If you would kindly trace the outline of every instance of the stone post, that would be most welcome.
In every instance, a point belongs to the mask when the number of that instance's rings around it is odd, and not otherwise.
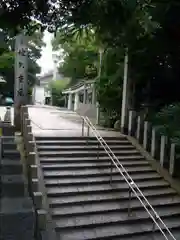
[[[28,119],[28,113],[24,113],[23,115],[22,126],[22,131],[23,137],[25,137],[26,127],[26,123],[27,125],[26,119]]]
[[[139,142],[141,139],[140,140],[141,136],[141,123],[142,121],[141,116],[138,116],[137,119],[137,126],[136,137]]]
[[[87,95],[86,84],[84,84],[84,89],[83,100],[83,104],[86,104],[87,100]]]
[[[145,121],[144,124],[143,140],[143,146],[145,150],[147,149],[148,137],[148,129],[149,125],[148,121]]]
[[[95,105],[96,103],[96,91],[95,84],[93,84],[92,89],[92,104]]]
[[[72,93],[69,93],[68,98],[68,110],[72,110]]]
[[[172,177],[176,176],[175,175],[175,143],[171,143],[170,150],[170,159],[169,172]]]
[[[21,33],[16,36],[15,43],[15,75],[14,94],[14,124],[17,131],[21,131],[20,123],[21,125],[20,116],[20,110],[22,105],[26,105],[28,100],[28,90],[27,71],[28,65],[27,46],[27,39],[25,35]]]
[[[98,102],[96,104],[96,125],[99,125],[100,123],[100,106]]]
[[[154,127],[152,130],[151,145],[151,155],[154,159],[155,156],[156,148],[156,131]]]
[[[74,110],[75,111],[78,109],[79,105],[79,93],[77,93],[79,92],[75,93],[75,97]]]
[[[128,133],[131,137],[133,134],[133,123],[136,112],[131,110],[132,111],[129,111],[128,127]]]
[[[160,145],[160,164],[163,168],[164,167],[165,161],[165,155],[166,141],[166,136],[161,136]]]

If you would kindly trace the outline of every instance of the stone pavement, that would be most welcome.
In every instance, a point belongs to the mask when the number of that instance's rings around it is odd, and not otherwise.
[[[74,112],[68,110],[63,108],[61,109],[56,107],[39,105],[38,106],[34,105],[30,106],[29,104],[29,112],[30,118],[32,122],[32,130],[35,136],[81,136],[82,134],[82,121],[81,117]],[[104,136],[120,136],[119,132],[103,130],[101,129],[102,130],[98,130],[101,135]],[[85,127],[85,136],[87,133],[87,127]],[[93,136],[93,134],[90,130],[90,135]]]

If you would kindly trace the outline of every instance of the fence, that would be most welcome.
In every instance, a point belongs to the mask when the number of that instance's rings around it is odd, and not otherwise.
[[[156,127],[152,126],[152,124],[144,119],[144,117],[139,115],[134,111],[129,111],[127,124],[128,134],[129,135],[136,138],[139,142],[141,144],[142,144],[144,149],[150,153],[152,157],[159,161],[161,167],[165,168],[169,173],[172,177],[177,177],[179,176],[178,169],[180,165],[179,157],[180,155],[180,151],[179,146],[172,142],[171,139],[166,136],[158,134]]]

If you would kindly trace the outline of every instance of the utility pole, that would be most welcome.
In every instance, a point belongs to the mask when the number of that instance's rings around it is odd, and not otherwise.
[[[128,96],[129,98],[128,93],[129,95],[128,90],[129,90],[128,75],[128,51],[127,48],[125,52],[124,63],[124,71],[123,88],[122,100],[121,113],[121,130],[123,134],[125,131],[127,117],[128,101]]]
[[[102,66],[102,60],[104,51],[101,47],[99,50],[99,70],[98,74],[99,80],[101,78]],[[96,124],[99,125],[100,123],[100,107],[99,102],[96,102]]]
[[[28,69],[28,57],[27,40],[26,36],[22,33],[21,33],[16,36],[15,43],[15,70],[14,99],[14,123],[16,130],[17,131],[21,129],[20,124],[21,121],[20,116],[21,105],[26,105],[28,100],[28,81],[27,77],[28,77],[27,73]]]

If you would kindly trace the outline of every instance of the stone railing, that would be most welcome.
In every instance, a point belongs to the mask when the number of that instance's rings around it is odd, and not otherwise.
[[[38,230],[43,231],[45,230],[46,226],[46,212],[43,208],[43,196],[40,185],[41,174],[40,171],[40,165],[38,161],[38,158],[36,148],[35,139],[32,132],[31,120],[29,118],[28,110],[27,106],[23,106],[21,109],[21,131],[23,139],[24,145],[25,160],[24,162],[25,166],[26,177],[28,180],[28,186],[29,192],[33,200],[34,206],[36,211],[37,221],[37,226]]]
[[[138,116],[136,112],[134,111],[130,111],[129,110],[127,126],[128,124],[128,135],[134,137],[138,140],[140,144],[142,144],[144,149],[149,152],[152,157],[158,161],[161,167],[166,169],[172,177],[179,177],[178,174],[178,170],[180,163],[179,155],[180,151],[179,147],[174,143],[166,136],[158,134],[157,129],[157,128],[153,126],[150,122],[146,121],[143,116]]]

